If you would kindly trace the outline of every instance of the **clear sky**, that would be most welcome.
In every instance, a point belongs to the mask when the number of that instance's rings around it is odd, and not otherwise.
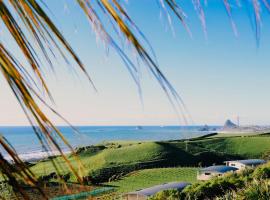
[[[198,17],[189,1],[183,1],[183,7],[188,17],[187,22],[191,30],[193,37],[189,36],[177,19],[173,17],[174,35],[170,29],[166,20],[160,17],[160,10],[155,2],[151,0],[130,0],[126,7],[131,16],[147,37],[155,51],[161,69],[184,100],[195,124],[211,124],[216,125],[223,124],[227,118],[235,120],[238,115],[242,124],[270,124],[270,95],[269,91],[270,81],[269,77],[270,71],[269,57],[270,49],[270,17],[265,10],[263,11],[260,44],[257,48],[255,36],[252,26],[252,14],[244,5],[240,8],[234,7],[233,15],[240,36],[235,37],[230,25],[225,9],[220,0],[209,0],[205,10],[207,26],[207,40],[204,36]],[[94,91],[85,78],[80,74],[76,76],[60,62],[55,76],[51,71],[47,73],[48,84],[55,100],[55,108],[74,125],[166,125],[179,124],[179,121],[166,97],[156,82],[142,66],[142,83],[144,106],[141,104],[136,86],[118,55],[111,49],[108,57],[101,43],[96,43],[96,38],[83,14],[71,0],[65,7],[65,0],[59,1],[46,1],[53,14],[54,20],[83,61],[99,92]],[[22,111],[1,75],[0,80],[1,87],[0,98],[0,125],[27,125],[28,123]],[[57,124],[65,124],[60,120],[49,114]]]

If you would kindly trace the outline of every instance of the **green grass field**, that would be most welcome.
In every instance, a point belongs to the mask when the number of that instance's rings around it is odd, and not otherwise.
[[[237,155],[241,156],[245,158],[256,158],[261,157],[263,153],[270,150],[270,137],[262,136],[254,136],[250,137],[234,137],[218,138],[208,139],[210,140],[195,141],[195,145],[210,150],[218,152],[221,152],[229,154]]]
[[[197,168],[192,168],[184,167],[182,168],[160,168],[150,169],[140,170],[132,173],[124,177],[120,180],[108,183],[107,184],[116,188],[117,192],[122,193],[133,191],[149,187],[156,185],[165,183],[169,182],[182,181],[193,183],[197,181],[196,180]]]
[[[147,142],[145,143],[132,143],[122,146],[115,145],[115,147],[109,147],[93,155],[87,154],[87,151],[80,153],[79,156],[83,164],[88,172],[93,170],[110,167],[114,166],[125,165],[131,165],[136,163],[153,161],[158,160],[164,159],[168,152],[163,146],[153,142]],[[44,172],[49,173],[54,171],[53,164],[49,161],[44,161],[46,162],[41,162],[32,167],[32,170],[39,174],[43,174]],[[57,163],[64,168],[63,161],[61,158],[56,158]],[[71,162],[74,163],[74,159],[70,158]]]
[[[249,137],[230,137],[206,138],[189,141],[152,142],[114,142],[103,144],[102,148],[94,151],[93,148],[85,149],[78,154],[85,168],[86,175],[94,177],[101,182],[105,182],[115,175],[119,177],[136,170],[148,168],[173,167],[189,167],[208,166],[214,164],[221,164],[224,160],[255,158],[260,158],[263,153],[270,150],[270,136],[251,136]],[[44,161],[38,163],[31,168],[38,176],[51,173],[51,172],[55,171],[51,161]],[[68,169],[61,158],[55,158],[57,162],[62,169],[63,174],[68,172]],[[75,164],[73,158],[70,158],[71,162]]]

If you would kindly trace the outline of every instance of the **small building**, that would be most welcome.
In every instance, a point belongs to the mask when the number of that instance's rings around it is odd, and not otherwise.
[[[221,165],[217,165],[219,166],[212,166],[200,169],[199,170],[197,176],[197,180],[208,180],[214,177],[222,176],[227,173],[229,172],[233,172],[239,169],[229,166]]]
[[[248,159],[246,160],[241,160],[229,161],[225,161],[227,167],[228,166],[229,166],[237,168],[239,170],[241,170],[245,168],[250,167],[252,168],[262,164],[266,163],[265,160],[259,159]]]
[[[190,185],[190,183],[184,182],[173,182],[169,183],[166,183],[161,185],[157,185],[152,187],[140,190],[128,193],[124,195],[123,194],[123,199],[128,200],[146,200],[148,197],[153,195],[161,191],[166,190],[172,189],[176,189],[180,191],[181,191],[188,185]]]

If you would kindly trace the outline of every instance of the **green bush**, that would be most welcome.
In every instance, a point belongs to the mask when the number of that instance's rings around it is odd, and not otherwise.
[[[266,150],[268,151],[265,151],[261,157],[261,158],[265,160],[270,161],[270,150]]]
[[[255,199],[260,200],[269,200],[270,198],[270,182],[268,181],[263,180],[259,181],[255,180],[250,184],[242,191],[240,191],[237,198],[240,199],[251,200]]]
[[[80,156],[83,156],[88,155],[88,156],[103,150],[107,148],[103,145],[90,145],[92,146],[79,147],[75,149],[76,154],[80,154]]]
[[[194,184],[185,188],[183,192],[185,197],[185,199],[211,199],[225,194],[227,192],[225,191],[234,190],[237,188],[240,188],[244,186],[245,182],[244,178],[240,178],[238,174],[232,174],[222,177],[218,177],[211,180]]]
[[[230,191],[228,192],[223,196],[215,199],[218,200],[269,200],[270,198],[270,181],[268,180],[257,180],[255,179],[249,183],[247,183],[245,187],[243,189],[239,189],[235,191]]]
[[[253,178],[258,179],[265,179],[270,178],[270,163],[268,163],[263,165],[262,165],[256,168],[253,173]]]
[[[15,196],[14,192],[12,188],[8,183],[3,181],[4,182],[0,182],[0,199],[14,199],[15,197]]]

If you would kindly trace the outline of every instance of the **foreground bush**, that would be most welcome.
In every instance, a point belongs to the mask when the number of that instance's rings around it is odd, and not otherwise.
[[[198,183],[187,187],[182,193],[184,194],[186,200],[187,199],[211,199],[218,196],[225,195],[226,191],[233,190],[243,187],[245,183],[245,179],[241,178],[240,175],[236,174],[231,174],[225,177],[215,178],[209,181],[203,182]]]
[[[264,180],[258,181],[256,180],[254,181],[242,190],[239,191],[237,195],[237,199],[242,199],[251,200],[255,199],[262,200],[269,200],[270,198],[270,181],[268,180]]]
[[[270,162],[267,162],[269,163],[260,166],[256,168],[254,172],[253,173],[253,178],[258,179],[266,179],[270,178]]]
[[[215,199],[218,200],[269,200],[270,198],[270,181],[268,180],[253,180],[252,182],[248,184],[242,189],[240,189],[236,191],[230,191],[228,192],[223,196]]]
[[[7,182],[3,181],[1,182],[0,183],[0,196],[1,194],[0,200],[1,198],[6,199],[13,199],[15,198],[13,189],[12,188]]]
[[[258,167],[255,169],[248,169],[244,170],[239,173],[232,173],[222,177],[218,177],[208,181],[196,183],[185,188],[182,192],[178,192],[176,196],[172,196],[173,191],[164,191],[157,194],[150,199],[153,200],[167,199],[192,200],[202,200],[206,199],[227,200],[270,200],[270,163],[267,163]]]

